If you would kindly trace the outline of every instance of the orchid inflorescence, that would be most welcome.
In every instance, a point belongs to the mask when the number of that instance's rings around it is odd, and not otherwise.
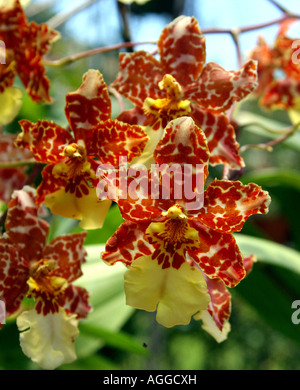
[[[8,184],[0,188],[1,199],[7,203],[5,231],[0,237],[0,297],[6,302],[6,316],[15,318],[20,332],[20,341],[23,352],[43,368],[52,369],[76,359],[74,341],[78,335],[78,321],[84,320],[91,310],[88,291],[80,286],[81,267],[87,259],[84,244],[87,230],[102,228],[108,211],[113,203],[118,207],[124,221],[107,241],[99,260],[112,266],[119,262],[125,266],[124,285],[127,306],[156,313],[157,322],[166,327],[189,324],[192,319],[201,321],[203,328],[219,342],[225,340],[230,329],[231,297],[229,290],[242,281],[250,271],[256,259],[255,255],[244,257],[232,233],[240,231],[250,215],[268,213],[270,195],[255,183],[245,185],[239,180],[211,178],[210,167],[221,166],[231,170],[240,170],[246,166],[240,154],[234,126],[227,113],[237,103],[253,93],[263,94],[262,103],[268,105],[279,104],[279,96],[284,84],[273,80],[273,56],[284,50],[286,26],[282,25],[273,50],[261,39],[251,58],[237,71],[227,71],[218,64],[206,61],[205,39],[195,17],[179,16],[164,28],[158,41],[158,56],[153,55],[143,50],[120,54],[120,71],[109,87],[133,103],[134,108],[122,111],[114,120],[108,86],[99,70],[87,70],[78,89],[66,95],[65,113],[67,124],[64,128],[52,121],[41,119],[34,123],[26,119],[19,120],[21,131],[15,137],[0,133],[1,162],[30,160],[43,165],[41,181],[36,189],[32,183],[26,184],[26,177],[22,167],[0,167],[0,176]],[[30,98],[39,103],[50,103],[49,85],[42,59],[59,34],[44,24],[29,23],[18,0],[11,0],[2,6],[0,14],[0,37],[7,45],[7,62],[0,65],[0,101],[7,103],[0,107],[0,124],[11,123],[20,109],[21,93],[13,84],[15,76],[19,76]],[[82,232],[62,235],[47,241],[49,226],[42,214],[45,205],[52,214],[80,221]],[[298,80],[299,72],[288,60],[275,63],[284,69],[291,80]],[[25,297],[34,299],[31,308],[22,305]],[[257,68],[257,60],[262,57],[264,61]]]

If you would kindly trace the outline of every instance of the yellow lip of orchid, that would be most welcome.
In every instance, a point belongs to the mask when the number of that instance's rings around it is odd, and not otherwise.
[[[143,108],[146,114],[155,114],[157,115],[165,113],[174,117],[185,115],[191,112],[190,101],[188,100],[183,100],[184,94],[181,86],[172,75],[166,74],[163,78],[158,84],[158,85],[161,90],[166,90],[166,98],[158,99],[153,99],[149,97],[146,98],[143,105]]]

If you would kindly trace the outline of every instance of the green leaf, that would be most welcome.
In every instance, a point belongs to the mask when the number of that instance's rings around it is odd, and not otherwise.
[[[108,346],[125,351],[147,355],[148,351],[139,343],[126,333],[120,332],[113,332],[109,330],[99,326],[95,324],[86,323],[82,323],[80,327],[80,331],[81,333],[101,339],[104,341],[106,346]]]
[[[104,248],[104,244],[98,245],[87,245],[85,248],[87,252],[87,262],[82,265],[83,276],[74,283],[86,288],[90,294],[90,302],[94,309],[82,323],[83,329],[93,329],[93,332],[83,331],[80,335],[76,342],[79,357],[83,358],[88,356],[95,352],[105,345],[107,341],[104,337],[106,331],[108,336],[110,332],[116,334],[135,311],[132,307],[127,306],[125,302],[124,283],[123,274],[126,269],[124,265],[120,263],[110,266],[102,261],[100,255]],[[99,328],[98,335],[94,332]],[[108,342],[111,342],[109,337]]]
[[[262,186],[272,187],[279,186],[287,186],[296,190],[300,191],[300,175],[298,171],[294,170],[275,168],[269,168],[267,169],[262,169],[257,172],[251,172],[247,174],[243,175],[242,179],[241,179],[244,184],[248,183],[253,182]]]
[[[274,329],[289,338],[300,343],[300,332],[298,327],[292,323],[291,317],[293,311],[291,307],[293,301],[300,298],[300,253],[290,248],[265,239],[247,236],[237,233],[235,237],[243,255],[256,254],[258,261],[254,266],[252,271],[233,291],[238,294],[253,307],[262,318]]]
[[[280,244],[273,242],[269,240],[256,237],[247,236],[239,233],[234,235],[240,249],[243,255],[246,256],[251,254],[255,254],[259,260],[272,265],[279,266],[286,268],[293,272],[300,273],[300,253],[295,250]]]

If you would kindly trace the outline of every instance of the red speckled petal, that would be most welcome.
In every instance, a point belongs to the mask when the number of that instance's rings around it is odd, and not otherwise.
[[[139,107],[135,107],[135,108],[128,110],[123,111],[123,112],[118,115],[117,120],[128,124],[135,125],[144,125],[145,122],[147,118],[142,108]]]
[[[88,301],[89,299],[89,294],[87,290],[79,286],[69,285],[64,293],[64,297],[65,301],[63,306],[68,314],[77,314],[78,318],[82,319],[87,317],[88,314],[92,309]]]
[[[299,48],[299,44],[295,47],[292,43],[296,40],[287,37],[283,35],[278,35],[278,36],[275,42],[274,49],[274,56],[277,60],[279,62],[278,67],[281,67],[288,77],[295,79],[300,80],[300,70],[299,61],[296,48],[297,49]]]
[[[23,132],[19,134],[16,141],[17,146],[29,149],[33,154],[36,161],[44,163],[56,163],[61,161],[66,157],[61,154],[65,146],[74,141],[72,135],[65,129],[57,125],[53,122],[47,121],[39,121],[35,124],[27,120],[21,120],[20,123]]]
[[[208,174],[208,169],[209,153],[205,136],[200,128],[196,126],[192,118],[188,117],[183,117],[170,121],[164,131],[163,137],[162,138],[157,145],[154,152],[154,159],[157,164],[190,164],[194,166],[201,164],[205,165],[205,181]]]
[[[14,190],[17,190],[22,188],[26,179],[26,176],[22,169],[1,169],[0,167],[0,200],[1,200],[7,203],[9,201]]]
[[[250,255],[244,258],[244,265],[247,275],[252,271],[253,265],[257,260],[257,257],[253,254]]]
[[[272,82],[275,64],[279,61],[279,57],[274,59],[273,52],[266,42],[263,37],[259,36],[257,45],[249,55],[249,59],[250,58],[257,61],[258,86],[255,90],[255,94],[259,94],[264,91],[265,88]]]
[[[15,146],[15,144],[16,136],[11,134],[2,134],[0,130],[0,161],[3,162],[15,162],[25,160],[27,160],[34,157],[33,156],[32,154],[29,150],[20,148]]]
[[[208,172],[208,161],[209,155],[205,138],[201,130],[195,126],[193,120],[187,116],[171,121],[165,130],[164,135],[155,148],[154,154],[155,166],[149,172],[146,167],[139,169],[138,165],[132,167],[118,170],[114,169],[98,172],[102,179],[98,188],[98,195],[100,199],[108,198],[117,202],[119,206],[124,219],[134,221],[156,218],[174,204],[179,202],[197,209],[202,207],[201,197],[197,196],[203,192],[204,185]],[[105,184],[109,187],[106,190]]]
[[[188,85],[196,80],[202,71],[205,61],[206,54],[205,45],[205,39],[200,30],[197,20],[193,17],[180,16],[173,21],[164,28],[159,39],[158,46],[161,59],[165,74],[172,74],[175,78],[182,86]]]
[[[7,51],[6,58],[6,63],[8,64],[1,64],[0,62],[0,93],[3,93],[7,87],[11,87],[13,85],[16,72],[14,64],[9,61],[11,60],[7,58],[9,55]]]
[[[260,104],[265,107],[269,109],[282,109],[286,110],[298,107],[294,107],[296,104],[296,98],[299,98],[300,90],[300,80],[296,80],[291,78],[284,78],[284,79],[273,81],[265,90],[260,100]]]
[[[106,244],[105,250],[102,254],[102,259],[106,262],[112,265],[119,261],[120,261],[127,265],[131,265],[132,261],[141,256],[147,255],[151,255],[154,251],[154,247],[150,243],[146,241],[144,236],[146,230],[150,223],[150,222],[133,223],[135,222],[126,222],[122,223],[116,231],[109,239]]]
[[[84,74],[81,86],[77,90],[66,95],[66,102],[65,113],[71,128],[74,132],[76,140],[81,139],[85,140],[89,130],[95,128],[99,122],[103,122],[111,118],[111,103],[106,84],[100,72],[92,69]]]
[[[0,295],[4,300],[6,307],[6,312],[7,316],[12,315],[19,307],[28,289],[27,280],[29,277],[29,265],[20,254],[18,250],[19,249],[15,244],[11,243],[7,237],[0,237],[0,251],[1,255],[0,260]]]
[[[228,118],[223,114],[216,114],[202,109],[194,104],[190,105],[192,109],[191,116],[194,120],[196,125],[202,129],[206,137],[210,154],[210,158],[209,162],[212,166],[220,164],[228,165],[232,169],[238,169],[245,166],[243,159],[239,154],[239,145],[236,139],[234,127],[229,122]]]
[[[162,80],[164,73],[160,63],[150,54],[144,51],[139,51],[132,53],[120,53],[120,71],[115,81],[110,85],[113,87],[121,94],[125,96],[135,104],[140,107],[142,107],[144,100],[148,97],[155,99],[164,97],[163,93],[159,88],[158,83]]]
[[[42,56],[49,50],[50,44],[59,37],[59,33],[53,30],[45,24],[38,25],[34,22],[28,23],[19,1],[8,1],[7,4],[1,6],[0,25],[0,37],[4,40],[7,49],[11,50],[16,66],[16,70],[23,84],[31,98],[38,103],[48,103],[52,102],[49,92],[50,83],[46,75],[46,71],[42,63]]]
[[[97,195],[100,200],[109,199],[116,202],[120,209],[122,217],[126,220],[134,222],[147,221],[161,216],[162,211],[166,210],[174,204],[174,200],[166,199],[161,199],[164,188],[159,182],[158,174],[155,172],[153,174],[144,167],[139,170],[139,166],[131,166],[133,167],[117,170],[97,171],[101,179],[97,187]],[[170,193],[168,185],[167,191],[168,195]]]
[[[48,259],[53,259],[57,262],[57,267],[49,275],[57,276],[65,278],[69,283],[71,283],[82,275],[81,266],[83,262],[85,262],[86,251],[83,247],[83,244],[86,237],[86,232],[79,233],[73,234],[68,234],[60,236],[51,241],[45,248],[43,254],[43,258]]]
[[[37,25],[36,23],[32,22],[25,27],[22,33],[22,38],[18,46],[15,50],[16,66],[17,72],[23,84],[33,101],[37,103],[51,103],[52,99],[49,94],[50,84],[49,80],[46,76],[46,70],[42,63],[42,56],[50,49],[50,44],[60,37],[58,33],[50,28],[45,24]]]
[[[139,126],[131,125],[115,120],[109,120],[98,124],[96,128],[89,130],[85,137],[85,141],[88,155],[98,157],[102,163],[118,166],[120,157],[126,157],[129,163],[133,158],[133,157],[141,155],[149,139],[145,131]]]
[[[38,205],[41,205],[44,201],[46,196],[59,190],[66,187],[67,185],[67,181],[61,177],[54,176],[53,171],[53,170],[55,166],[53,165],[46,165],[42,172],[42,180],[40,184],[37,189],[37,194],[36,201]]]
[[[210,279],[205,275],[205,279],[211,300],[208,306],[208,310],[218,328],[222,331],[223,326],[229,319],[231,312],[231,295],[227,289],[224,283],[219,279]]]
[[[196,126],[192,118],[188,117],[182,117],[171,121],[165,129],[164,134],[162,138],[157,145],[154,152],[154,159],[160,170],[165,163],[166,170],[162,169],[161,180],[166,180],[166,176],[170,180],[173,174],[171,182],[171,199],[185,201],[185,208],[188,205],[195,209],[199,209],[202,205],[203,197],[200,199],[208,173],[209,153],[205,136],[200,128]],[[171,172],[174,168],[174,173]]]
[[[35,191],[32,187],[26,186],[21,190],[15,191],[13,194],[12,199],[8,205],[8,212],[5,224],[6,232],[11,242],[19,246],[20,248],[20,253],[28,262],[38,259],[44,249],[49,229],[49,224],[37,216],[38,211],[35,200]]]
[[[197,216],[197,219],[207,226],[219,232],[228,233],[236,232],[241,230],[248,217],[254,214],[266,214],[271,200],[267,191],[263,191],[258,185],[252,183],[245,185],[238,181],[214,180],[205,191],[204,200],[204,207]]]
[[[220,279],[229,287],[233,287],[241,281],[245,277],[246,273],[243,263],[243,259],[237,244],[234,238],[231,234],[223,234],[215,231],[205,226],[195,219],[190,219],[189,222],[192,227],[197,230],[199,235],[200,247],[191,247],[186,250],[192,258],[200,267],[207,276],[212,279]]]
[[[257,64],[255,60],[250,60],[238,71],[227,71],[218,64],[211,62],[205,66],[199,80],[189,85],[185,90],[185,98],[196,102],[201,108],[212,111],[216,113],[220,113],[224,112],[230,108],[234,102],[238,102],[254,91],[257,86]]]
[[[7,48],[11,49],[11,48],[15,49],[18,48],[18,44],[22,36],[23,30],[27,26],[27,22],[25,14],[18,0],[9,0],[2,4],[1,3],[0,22],[0,34],[1,38],[5,43]]]

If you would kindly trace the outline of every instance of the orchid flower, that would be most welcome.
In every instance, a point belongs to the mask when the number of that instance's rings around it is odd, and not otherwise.
[[[206,310],[211,299],[209,292],[209,281],[219,280],[230,288],[236,286],[246,275],[243,258],[232,233],[240,231],[250,215],[267,213],[270,200],[269,194],[253,183],[244,186],[240,181],[213,180],[204,191],[204,185],[208,177],[209,150],[204,133],[190,117],[181,117],[169,122],[164,131],[164,135],[155,148],[154,155],[154,162],[163,168],[154,192],[149,190],[155,179],[150,170],[141,172],[137,181],[133,174],[127,181],[127,187],[122,184],[121,176],[109,169],[100,171],[100,183],[98,196],[111,199],[117,203],[125,221],[107,242],[102,259],[110,265],[120,261],[129,268],[125,273],[125,289],[127,304],[133,307],[149,311],[157,311],[157,321],[167,327],[188,323],[193,315],[202,310]],[[186,174],[181,181],[169,169],[174,164],[179,165]],[[184,186],[188,179],[191,184],[193,196],[183,191],[176,192],[180,186]],[[168,185],[162,182],[167,175],[169,179],[170,196],[165,198],[160,196]],[[196,184],[199,177],[203,187]],[[185,171],[186,166],[190,167]]]
[[[47,164],[42,173],[42,181],[37,190],[37,201],[39,205],[43,203],[55,214],[81,220],[80,226],[85,229],[93,229],[102,227],[107,212],[111,204],[110,200],[100,201],[97,197],[95,188],[98,181],[96,174],[97,166],[101,163],[119,164],[119,156],[126,156],[129,161],[142,152],[148,137],[140,126],[126,124],[116,120],[111,120],[111,104],[107,88],[100,72],[90,69],[83,77],[82,85],[75,91],[67,94],[65,112],[71,130],[63,128],[51,121],[41,120],[34,124],[27,120],[21,120],[20,124],[23,131],[19,134],[16,143],[19,147],[24,147],[31,150],[36,161]]]
[[[50,84],[46,75],[46,71],[42,63],[42,59],[49,49],[51,44],[59,38],[60,34],[43,23],[39,25],[34,22],[28,22],[19,0],[9,0],[1,5],[0,20],[0,38],[5,44],[6,60],[6,64],[0,64],[0,75],[4,73],[3,69],[9,70],[9,74],[7,74],[7,82],[11,83],[16,75],[19,76],[26,90],[33,101],[37,103],[51,103],[52,99],[49,95],[49,88]],[[1,96],[4,92],[6,99],[9,97],[11,102],[19,98],[20,93],[18,89],[14,89],[10,86],[3,91],[0,87],[0,100],[5,99]]]
[[[7,318],[13,315],[17,315],[17,324],[20,331],[20,343],[24,353],[43,368],[52,370],[63,363],[68,363],[76,359],[74,341],[78,334],[78,320],[86,317],[91,308],[88,302],[88,292],[83,288],[71,284],[82,275],[81,266],[85,260],[86,253],[82,245],[87,233],[66,234],[55,238],[47,244],[47,237],[49,230],[49,226],[47,222],[39,217],[35,199],[35,189],[26,185],[22,190],[15,191],[8,206],[8,213],[5,225],[6,231],[0,238],[1,256],[0,261],[0,294],[6,305]],[[35,305],[33,309],[23,311],[21,304],[25,296],[34,299]]]
[[[240,101],[252,92],[257,85],[256,61],[250,60],[238,71],[227,71],[213,61],[205,64],[206,58],[205,39],[200,30],[197,20],[193,17],[180,16],[163,29],[158,42],[158,51],[160,60],[145,51],[137,51],[133,53],[120,53],[120,71],[116,80],[110,85],[136,105],[134,109],[122,112],[118,118],[129,123],[151,125],[154,130],[164,129],[169,121],[181,116],[191,116],[198,127],[202,128],[206,136],[211,157],[210,165],[225,164],[234,169],[238,169],[244,166],[243,159],[239,156],[238,145],[233,127],[224,113],[236,102]]]

